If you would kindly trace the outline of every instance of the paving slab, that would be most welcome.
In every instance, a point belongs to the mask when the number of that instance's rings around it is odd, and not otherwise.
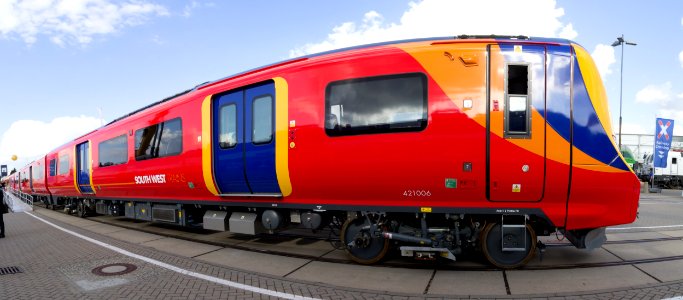
[[[675,237],[683,238],[683,230],[675,230],[671,231],[660,231],[659,233],[663,234],[668,236]]]
[[[290,253],[300,255],[308,255],[320,257],[335,249],[327,241],[297,238],[282,238],[272,236],[274,237],[261,238],[245,242],[239,246],[252,247],[260,249],[276,251]]]
[[[604,248],[621,258],[625,260],[650,259],[655,258],[677,256],[683,255],[683,241],[679,240],[672,240],[668,241],[662,241],[638,243],[604,245],[603,248]]]
[[[320,262],[315,261],[308,264],[286,277],[289,278],[304,280],[311,282],[318,282],[338,286],[371,290],[376,291],[396,293],[413,293],[422,294],[427,286],[434,270],[395,268],[356,265],[352,264],[343,264]]]
[[[278,256],[254,252],[228,248],[223,249],[195,257],[194,259],[228,267],[277,276],[284,276],[301,267],[310,261],[298,258]]]
[[[637,240],[654,239],[669,238],[671,237],[661,233],[650,231],[643,232],[623,232],[607,233],[607,241],[618,241]]]
[[[101,223],[65,214],[60,212],[44,209],[39,208],[35,210],[35,212],[53,219],[72,225],[80,227],[84,227],[96,225]]]
[[[108,234],[119,231],[123,231],[127,229],[121,227],[105,224],[97,224],[91,226],[83,227],[83,229],[93,232],[101,234]]]
[[[597,249],[590,251],[583,249],[578,249],[572,246],[563,246],[559,247],[548,247],[543,255],[543,260],[541,261],[539,253],[526,265],[531,266],[554,266],[559,265],[582,264],[614,262],[623,261],[616,256],[603,249]]]
[[[245,235],[233,233],[226,231],[224,232],[216,232],[208,234],[196,236],[197,239],[200,240],[212,243],[216,243],[226,245],[235,245],[243,243],[250,240],[254,239],[254,236],[246,237]]]
[[[222,247],[178,239],[172,238],[164,238],[160,239],[154,240],[140,244],[142,245],[150,247],[169,253],[186,257],[193,257],[221,249]]]
[[[594,268],[561,269],[549,270],[520,270],[506,271],[508,283],[512,295],[541,294],[553,293],[574,292],[582,292],[595,290],[612,289],[618,289],[649,284],[657,283],[656,280],[634,267],[630,265],[620,266]]]
[[[336,250],[330,252],[324,255],[323,258],[331,259],[344,260],[350,261],[349,255],[347,254],[345,250],[340,250],[336,249]]]
[[[640,264],[636,265],[637,267],[660,280],[664,282],[672,281],[683,280],[683,260],[673,260],[675,261],[670,261],[651,263]]]
[[[430,285],[428,292],[429,295],[507,295],[503,273],[502,271],[437,271]]]
[[[139,244],[147,242],[164,238],[164,237],[159,235],[133,230],[127,229],[122,230],[106,234],[105,235],[124,241],[132,243]]]

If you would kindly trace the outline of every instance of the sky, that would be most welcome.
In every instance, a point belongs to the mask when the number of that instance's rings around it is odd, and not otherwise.
[[[599,68],[607,91],[614,131],[618,129],[621,49],[610,46],[620,35],[638,45],[624,47],[623,88],[623,133],[655,133],[655,117],[673,118],[676,122],[674,135],[683,135],[683,1],[496,0],[412,0],[279,1],[109,0],[0,0],[0,163],[18,169],[54,148],[134,110],[204,82],[294,57],[348,46],[401,39],[472,34],[504,34],[567,38],[576,41],[590,52]]]

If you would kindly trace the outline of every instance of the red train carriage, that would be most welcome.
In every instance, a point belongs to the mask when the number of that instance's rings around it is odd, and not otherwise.
[[[28,165],[23,168],[19,170],[19,191],[26,194],[30,194],[32,193],[30,180],[31,174],[29,165]]]
[[[566,40],[513,37],[478,37],[464,36],[377,44],[294,59],[205,84],[127,115],[48,154],[45,162],[51,167],[46,179],[54,204],[63,204],[83,215],[93,212],[249,234],[297,225],[313,229],[332,223],[344,222],[341,238],[351,257],[359,263],[375,263],[384,257],[392,240],[399,241],[401,254],[430,258],[439,256],[453,259],[462,252],[481,249],[492,264],[506,268],[522,265],[534,255],[537,235],[547,235],[559,228],[579,248],[597,248],[605,241],[604,227],[633,222],[637,213],[639,182],[614,145],[604,89],[593,61],[581,46]],[[606,180],[611,185],[595,185]]]
[[[30,190],[30,194],[33,195],[34,201],[46,202],[50,195],[46,182],[47,178],[46,176],[45,155],[29,164],[28,169],[28,183]]]
[[[9,179],[9,191],[13,192],[11,193],[16,193],[19,189],[19,172],[15,172],[15,173],[8,175]]]

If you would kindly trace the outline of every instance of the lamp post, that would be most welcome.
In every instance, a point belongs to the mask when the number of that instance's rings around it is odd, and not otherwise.
[[[626,41],[623,34],[614,42],[610,45],[614,47],[621,46],[621,52],[620,83],[620,89],[619,112],[619,131],[618,133],[619,137],[618,144],[620,152],[621,150],[621,139],[622,133],[621,135],[622,127],[622,105],[623,83],[623,71],[624,49],[624,44],[629,45],[636,46],[637,44],[633,42]]]

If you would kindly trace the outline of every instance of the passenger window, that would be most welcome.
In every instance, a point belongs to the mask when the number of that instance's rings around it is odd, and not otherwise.
[[[220,148],[225,149],[234,147],[237,143],[237,123],[236,104],[230,104],[220,107],[220,113],[219,144]]]
[[[673,157],[675,158],[672,158],[672,164],[677,164],[677,158]]]
[[[69,164],[69,155],[65,153],[66,154],[61,154],[59,155],[58,168],[58,175],[63,175],[68,174],[70,169]]]
[[[427,80],[425,75],[420,73],[405,74],[347,80],[330,83],[326,90],[326,110],[324,127],[327,134],[333,136],[413,131],[419,131],[425,128],[427,124]]]
[[[526,138],[530,137],[530,109],[528,65],[508,65],[507,68],[505,118],[505,138]]]
[[[98,158],[100,167],[103,167],[127,163],[128,159],[128,149],[126,133],[122,135],[102,142],[98,146],[98,150],[99,156]]]
[[[182,153],[182,125],[180,117],[172,120],[160,123],[136,130],[135,135],[135,159],[139,161],[149,159],[176,155]]]
[[[272,106],[272,97],[269,95],[257,97],[253,101],[253,116],[252,120],[253,124],[252,133],[252,143],[257,144],[264,144],[268,143],[272,140],[273,132],[272,123],[273,125]]]
[[[40,166],[36,166],[31,168],[32,174],[32,179],[36,181],[39,180],[40,180],[43,178],[43,174],[44,170],[42,166],[42,165]]]
[[[51,159],[49,162],[49,176],[55,176],[56,174],[56,167],[57,163],[56,159]]]

